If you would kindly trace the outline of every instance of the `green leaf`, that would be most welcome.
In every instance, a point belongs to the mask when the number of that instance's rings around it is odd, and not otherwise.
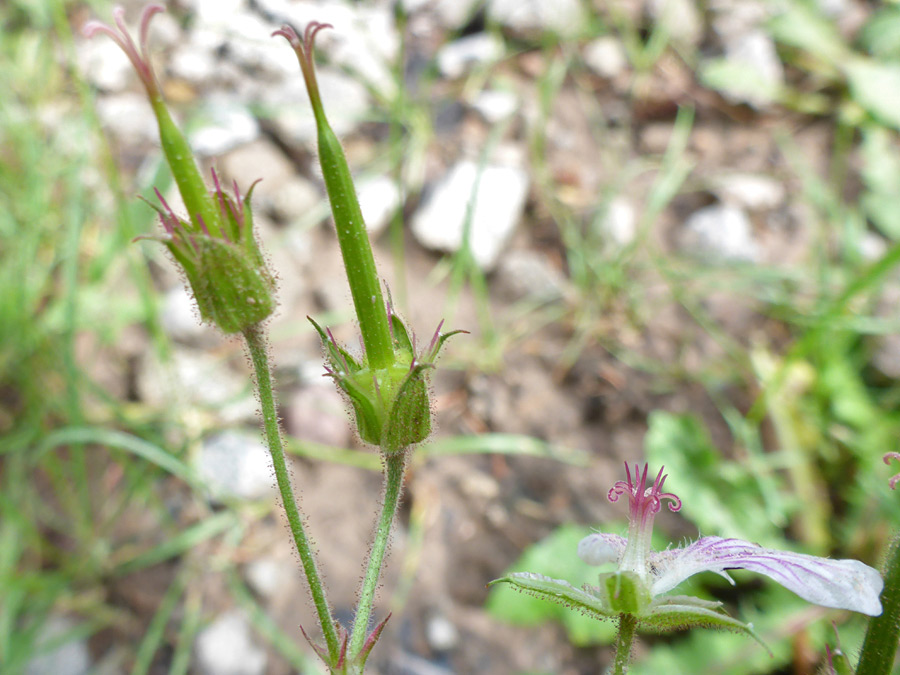
[[[581,612],[595,619],[601,620],[616,618],[619,614],[598,597],[576,588],[564,580],[555,579],[538,574],[527,573],[514,573],[506,577],[493,581],[489,585],[501,583],[508,583],[516,589],[544,600],[563,605]]]
[[[900,63],[880,63],[866,59],[855,59],[845,64],[844,68],[851,93],[855,101],[881,122],[900,130]]]
[[[489,612],[498,619],[518,625],[537,625],[550,621],[559,621],[564,627],[571,642],[579,646],[612,643],[616,633],[616,626],[613,622],[598,621],[594,618],[559,604],[514,591],[509,584],[497,584],[492,587],[486,604]],[[514,570],[528,570],[556,578],[564,578],[576,585],[597,583],[597,568],[586,565],[576,555],[578,542],[594,530],[587,527],[569,524],[560,527],[543,540],[529,547],[510,569],[507,576]],[[612,523],[608,526],[616,531],[624,529],[623,523]]]
[[[787,10],[773,18],[768,26],[773,38],[780,42],[809,52],[828,64],[838,64],[845,59],[849,51],[833,23],[829,21],[821,14],[808,5],[798,2],[787,3]]]

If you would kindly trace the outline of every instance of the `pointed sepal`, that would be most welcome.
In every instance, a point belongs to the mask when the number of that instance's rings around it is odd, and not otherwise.
[[[601,598],[584,590],[576,588],[568,582],[533,573],[512,573],[505,577],[490,582],[488,586],[500,583],[508,583],[516,590],[546,600],[569,607],[598,620],[611,619],[617,618],[618,614]]]

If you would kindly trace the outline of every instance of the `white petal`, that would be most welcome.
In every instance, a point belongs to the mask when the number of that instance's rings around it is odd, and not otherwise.
[[[617,535],[601,533],[597,533],[586,536],[579,544],[577,552],[580,558],[589,565],[600,565],[610,562],[617,563],[626,547],[626,538]]]
[[[883,580],[876,570],[856,560],[835,560],[796,553],[766,549],[746,541],[716,537],[704,537],[682,549],[675,549],[651,554],[650,561],[655,577],[652,590],[654,596],[670,590],[692,575],[705,571],[722,573],[727,569],[746,569],[766,575],[811,603],[833,608],[846,609],[877,617],[882,611],[879,596],[883,587]]]

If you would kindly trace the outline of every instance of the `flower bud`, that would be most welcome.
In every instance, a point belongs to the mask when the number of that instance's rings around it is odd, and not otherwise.
[[[327,372],[349,399],[354,411],[360,436],[363,441],[380,446],[383,452],[393,454],[426,439],[431,431],[431,414],[428,390],[427,375],[445,341],[451,336],[465,331],[458,330],[441,335],[439,325],[429,346],[417,355],[414,343],[401,319],[389,310],[394,359],[387,368],[372,368],[365,357],[358,361],[335,340],[329,329],[323,330],[314,320],[310,320],[322,339],[328,363]]]
[[[135,43],[125,28],[123,8],[114,8],[115,28],[92,20],[83,31],[89,38],[100,32],[112,38],[131,61],[144,86],[158,124],[162,148],[188,213],[187,219],[178,218],[157,191],[162,208],[152,205],[158,212],[166,232],[164,236],[146,236],[165,244],[183,270],[197,303],[202,318],[228,333],[242,331],[270,316],[275,309],[274,280],[266,266],[255,239],[249,202],[253,187],[242,201],[236,183],[233,197],[226,194],[213,171],[214,191],[206,187],[186,139],[171,117],[163,99],[147,51],[147,40],[150,21],[155,14],[165,10],[161,5],[151,4],[141,14],[139,43]]]

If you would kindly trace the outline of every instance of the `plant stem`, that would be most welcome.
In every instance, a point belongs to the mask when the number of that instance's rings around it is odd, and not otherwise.
[[[870,620],[857,669],[857,675],[886,675],[891,672],[897,650],[900,633],[900,534],[894,540],[889,550],[883,573],[885,584],[881,597],[883,609],[882,614]]]
[[[378,582],[391,528],[399,501],[407,452],[402,451],[392,454],[384,454],[385,468],[385,490],[382,509],[376,529],[375,538],[369,558],[367,569],[360,592],[360,596],[348,649],[350,663],[354,662],[364,643],[374,600],[374,595]]]
[[[294,495],[286,462],[274,398],[272,380],[268,359],[268,345],[264,329],[259,323],[243,331],[253,364],[266,436],[283,505],[314,603],[323,632],[331,662],[336,662],[340,648],[336,631],[325,592]]]
[[[616,643],[616,651],[613,672],[614,675],[623,675],[627,672],[630,659],[637,621],[633,615],[624,613],[619,615],[619,630]]]

